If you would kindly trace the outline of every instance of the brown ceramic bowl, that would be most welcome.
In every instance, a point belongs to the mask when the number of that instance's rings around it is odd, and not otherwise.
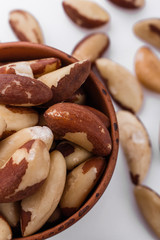
[[[113,145],[113,149],[111,155],[107,159],[108,163],[104,173],[101,179],[92,193],[87,200],[77,212],[73,215],[67,219],[57,225],[45,230],[41,230],[37,233],[31,236],[22,238],[16,238],[16,240],[40,240],[48,238],[66,229],[76,222],[86,214],[95,204],[102,195],[108,185],[110,181],[115,167],[117,156],[119,139],[117,122],[115,112],[109,95],[107,90],[97,77],[92,72],[84,85],[85,89],[87,93],[87,96],[90,101],[91,105],[96,108],[107,114],[110,118],[111,124],[111,128],[110,128]],[[63,65],[67,65],[72,63],[76,61],[74,58],[59,50],[43,45],[35,44],[27,42],[14,42],[10,43],[0,43],[0,62],[8,62],[24,60],[29,60],[48,57],[56,57],[61,59]]]

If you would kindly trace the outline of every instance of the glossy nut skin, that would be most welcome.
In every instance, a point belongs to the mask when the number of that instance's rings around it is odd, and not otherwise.
[[[52,92],[49,87],[48,87],[44,84],[41,82],[31,78],[12,74],[0,74],[0,104],[5,104],[17,106],[34,106],[42,104],[48,102],[52,97]]]
[[[46,145],[47,149],[49,150],[52,144],[53,140],[53,135],[50,129],[47,127],[33,126],[35,127],[26,128],[18,131],[10,136],[6,138],[0,142],[0,150],[1,148],[0,155],[0,167],[2,167],[14,153],[14,152],[24,144],[29,141],[35,139],[39,139],[43,141]]]
[[[102,156],[105,156],[111,153],[112,148],[112,144],[110,135],[108,130],[97,116],[83,106],[77,104],[71,103],[57,103],[48,109],[44,114],[45,119],[47,124],[54,133],[61,139],[65,139],[70,141],[78,145],[95,154]]]
[[[146,47],[141,47],[137,52],[135,58],[135,69],[138,80],[147,88],[155,92],[160,93],[160,59],[156,56],[152,50]]]
[[[89,28],[93,28],[101,26],[105,24],[109,21],[110,18],[108,13],[102,8],[97,4],[91,1],[77,0],[76,2],[73,0],[64,0],[63,3],[63,7],[66,13],[70,18],[73,22],[82,27]]]
[[[4,215],[3,216],[7,221],[11,227],[17,227],[18,224],[20,220],[20,203],[18,202],[13,202],[9,203],[0,203],[0,214]]]
[[[45,144],[41,140],[37,139],[38,140],[31,140],[27,142],[17,150],[14,153],[11,157],[0,169],[0,179],[1,183],[0,190],[1,193],[0,198],[1,203],[9,202],[13,202],[21,200],[31,195],[42,185],[44,181],[47,177],[49,172],[50,162],[50,156]],[[39,166],[39,171],[37,171],[37,166]]]
[[[120,138],[120,142],[122,145],[127,161],[132,181],[135,184],[141,184],[147,174],[150,166],[151,158],[151,149],[149,137],[147,132],[143,125],[137,117],[133,114],[127,111],[123,111],[121,110],[117,112],[117,117],[119,126]]]
[[[98,58],[108,49],[110,42],[109,38],[105,33],[101,33],[93,33],[88,35],[79,42],[74,48],[72,52],[72,56],[79,60],[89,59],[92,63]]]
[[[12,232],[11,228],[5,219],[0,215],[0,240],[11,240],[12,238]]]
[[[145,19],[138,22],[134,24],[133,29],[134,32],[137,37],[138,37],[142,40],[146,42],[159,49],[160,49],[160,18],[148,18],[150,19]]]
[[[145,3],[145,0],[110,0],[108,1],[112,2],[118,6],[129,9],[135,9],[143,7]]]
[[[37,192],[31,196],[21,201],[21,228],[22,234],[23,236],[27,236],[32,234],[41,228],[48,219],[52,214],[56,208],[59,202],[63,192],[65,184],[66,178],[66,165],[65,160],[62,154],[58,151],[53,151],[50,156],[51,160],[51,162],[50,169],[48,177],[45,182]]]
[[[78,165],[86,160],[92,156],[92,154],[83,148],[75,144],[68,141],[63,141],[57,145],[56,148],[57,150],[61,152],[64,157],[66,161],[67,169],[70,170],[71,170]]]
[[[69,65],[52,72],[44,75],[38,78],[38,80],[44,84],[46,84],[52,90],[53,96],[50,102],[49,101],[50,106],[55,103],[63,101],[69,98],[74,92],[78,90],[85,81],[90,73],[90,69],[91,65],[89,61],[87,60],[83,60],[85,61],[80,61]]]
[[[106,58],[101,58],[96,60],[96,66],[102,78],[113,98],[118,104],[124,108],[133,112],[138,112],[140,109],[142,105],[143,101],[143,96],[142,89],[139,82],[134,75],[130,73],[127,69],[119,64],[112,61]]]
[[[27,41],[35,43],[39,43],[43,44],[44,42],[43,35],[40,27],[39,24],[33,15],[26,11],[20,10],[17,9],[10,12],[9,19],[10,26],[11,26],[18,39],[22,41]]]
[[[93,157],[81,164],[77,167],[72,170],[67,176],[65,188],[60,202],[60,207],[64,215],[68,217],[75,213],[85,200],[88,195],[95,185],[102,173],[105,167],[106,161],[104,158],[100,157]]]

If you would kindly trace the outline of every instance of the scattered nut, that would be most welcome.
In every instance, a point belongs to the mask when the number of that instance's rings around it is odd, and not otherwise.
[[[2,136],[5,131],[7,127],[6,121],[4,119],[1,115],[0,113],[0,138]]]
[[[150,18],[152,19],[147,19],[140,21],[136,23],[135,24],[133,28],[134,32],[138,38],[139,37],[142,40],[150,44],[159,49],[160,49],[160,18]]]
[[[135,58],[135,69],[138,80],[146,87],[151,90],[156,92],[160,93],[160,61],[158,58],[150,49],[146,47],[141,47],[137,52]]]
[[[90,159],[81,164],[77,167],[72,170],[67,176],[65,188],[60,202],[60,207],[64,215],[68,217],[75,213],[85,200],[88,195],[95,185],[99,178],[102,174],[106,164],[106,160],[104,158],[100,157],[94,157]]]
[[[138,184],[142,183],[149,169],[150,164],[151,160],[151,148],[149,138],[146,130],[138,118],[133,114],[127,111],[118,111],[117,114],[118,123],[119,125],[120,141],[122,145],[127,161],[129,168],[132,181],[134,184]]]
[[[55,151],[51,153],[51,162],[50,171],[47,179],[45,182],[37,192],[31,196],[22,200],[21,205],[22,210],[21,211],[21,228],[23,236],[27,236],[39,230],[52,214],[56,208],[59,202],[63,192],[66,179],[66,165],[65,160],[62,154],[59,151]]]
[[[44,42],[43,35],[41,31],[41,29],[38,22],[37,21],[30,13],[22,10],[14,10],[10,12],[9,21],[10,25],[15,33],[19,40],[23,41],[27,41],[35,43],[39,43],[43,44]]]
[[[139,208],[142,214],[149,225],[158,237],[160,237],[160,200],[160,196],[155,192],[151,189],[145,186],[141,186],[143,185],[139,186],[136,186],[134,190],[134,194]]]
[[[89,59],[92,63],[93,62],[105,52],[105,51],[109,46],[110,41],[109,40],[108,36],[104,33],[93,33],[89,35],[81,40],[75,47],[72,52],[72,56],[79,60]]]
[[[12,238],[12,231],[9,225],[5,219],[1,216],[0,217],[0,240],[11,240]]]
[[[143,7],[145,2],[144,0],[108,0],[115,4],[121,7],[130,9],[134,9]]]
[[[83,106],[77,104],[71,103],[57,103],[49,108],[45,113],[44,116],[47,124],[57,136],[61,139],[65,139],[70,141],[78,145],[91,152],[100,156],[105,156],[111,153],[112,148],[112,144],[110,135],[108,130],[97,116]]]
[[[112,96],[119,105],[126,109],[130,110],[134,112],[138,112],[140,109],[142,105],[143,100],[143,96],[141,87],[137,79],[126,69],[122,66],[108,59],[104,58],[101,58],[96,60],[96,66],[100,74],[108,88]]]
[[[89,28],[93,28],[101,26],[105,24],[109,21],[110,18],[108,13],[97,4],[91,1],[81,0],[64,0],[63,3],[63,7],[66,13],[70,18],[73,22],[82,27]]]
[[[0,212],[4,217],[7,221],[11,227],[17,227],[18,223],[20,220],[20,203],[18,202],[12,202],[10,203],[0,203]]]

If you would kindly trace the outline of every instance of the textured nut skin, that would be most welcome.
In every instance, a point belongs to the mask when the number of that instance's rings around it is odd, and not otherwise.
[[[151,189],[145,186],[141,185],[140,186],[136,186],[134,190],[134,194],[139,208],[142,214],[145,219],[156,235],[160,238],[160,229],[159,225],[160,221],[160,196],[155,192]]]
[[[138,80],[146,87],[151,90],[156,92],[160,93],[160,61],[158,58],[150,49],[146,47],[141,47],[137,52],[135,58],[135,69]]]
[[[142,40],[150,44],[159,49],[160,49],[160,18],[153,18],[149,19],[145,19],[138,22],[134,24],[133,30],[136,36],[140,38]]]
[[[46,145],[47,149],[49,150],[52,144],[53,140],[53,135],[50,129],[47,127],[33,126],[35,127],[26,128],[18,131],[0,142],[0,150],[1,148],[0,155],[0,167],[2,167],[14,153],[14,152],[24,144],[29,141],[35,139],[39,139],[43,141]]]
[[[16,131],[20,130],[24,128],[35,126],[38,122],[38,113],[32,109],[31,108],[17,107],[8,106],[4,105],[0,105],[0,117],[1,115],[4,119],[7,125],[6,129],[3,135],[7,135]]]
[[[56,58],[43,58],[45,59],[40,59],[29,61],[25,61],[17,62],[6,64],[0,67],[0,74],[14,74],[23,76],[27,76],[32,78],[36,77],[35,78],[39,77],[44,74],[48,73],[57,69],[61,66],[61,62],[60,59]]]
[[[0,214],[4,215],[3,216],[7,221],[11,227],[15,227],[17,226],[19,221],[20,221],[20,203],[18,202],[12,202],[10,203],[0,203]]]
[[[14,10],[10,12],[9,19],[10,26],[11,26],[18,39],[22,41],[27,41],[35,43],[39,43],[43,44],[44,42],[43,35],[40,27],[39,24],[35,18],[28,12],[21,10]]]
[[[78,209],[85,200],[90,192],[93,188],[101,175],[102,174],[105,167],[106,161],[104,158],[100,157],[93,157],[81,164],[77,167],[72,170],[67,176],[65,188],[60,202],[60,207],[64,215],[68,217],[78,210]]]
[[[2,136],[5,131],[7,127],[6,121],[4,119],[1,115],[0,113],[0,138]]]
[[[106,51],[109,46],[110,42],[109,37],[104,33],[92,33],[81,40],[75,47],[72,52],[72,56],[79,60],[89,59],[92,63]]]
[[[115,101],[124,108],[132,111],[133,112],[138,112],[140,109],[142,105],[143,99],[143,95],[141,87],[138,81],[134,75],[133,75],[126,69],[122,66],[106,58],[101,58],[96,60],[96,66],[107,87]]]
[[[101,26],[105,24],[109,21],[110,18],[108,13],[97,4],[93,2],[89,1],[80,0],[76,0],[76,2],[73,0],[64,0],[63,3],[63,7],[66,13],[70,18],[73,22],[82,27],[89,28],[93,28]]]
[[[67,141],[63,141],[57,145],[56,148],[57,150],[61,152],[64,157],[66,161],[67,169],[70,170],[71,170],[78,165],[86,160],[92,156],[92,154],[83,148],[77,145]]]
[[[50,156],[51,158],[51,162],[50,171],[47,179],[43,185],[36,193],[29,197],[23,200],[22,199],[21,206],[22,210],[21,211],[21,228],[23,236],[27,236],[39,230],[52,214],[56,208],[59,202],[62,195],[66,179],[66,165],[65,160],[62,154],[58,151],[53,151]]]
[[[118,125],[119,123],[120,141],[121,143],[126,157],[130,172],[131,176],[131,178],[134,184],[140,184],[144,179],[149,169],[151,160],[151,148],[149,139],[148,134],[146,130],[143,125],[136,116],[131,113],[127,111],[118,111],[117,113]]]
[[[112,144],[110,135],[108,130],[97,116],[83,106],[77,104],[71,103],[58,103],[49,108],[45,113],[44,116],[47,124],[58,137],[68,140],[76,144],[93,153],[101,156],[105,156],[110,154],[112,148]]]
[[[41,140],[37,139],[38,140],[31,140],[27,142],[17,150],[14,153],[11,157],[0,169],[0,179],[1,183],[0,188],[0,202],[4,203],[7,202],[13,202],[21,200],[33,194],[42,184],[47,177],[49,172],[50,162],[50,156],[45,144]],[[37,166],[39,167],[39,171],[37,171]]]
[[[0,74],[0,104],[16,105],[27,106],[33,106],[42,104],[48,102],[52,97],[52,92],[49,87],[48,87],[44,84],[41,82],[31,78],[12,74]]]
[[[140,8],[144,6],[145,0],[110,0],[108,1],[112,2],[117,5],[124,8],[133,9]]]
[[[82,87],[80,88],[75,92],[73,93],[71,97],[70,97],[66,100],[64,101],[69,102],[70,102],[82,105],[84,105],[86,101],[86,95]]]
[[[49,102],[53,104],[59,102],[60,102],[69,98],[75,91],[79,89],[82,84],[84,83],[88,76],[90,72],[91,63],[87,60],[83,61],[77,62],[69,65],[65,67],[59,69],[55,71],[44,75],[37,79],[39,80],[46,85],[51,88],[53,95],[52,100]]]
[[[9,225],[5,219],[0,215],[0,240],[11,240],[12,238],[12,231]]]

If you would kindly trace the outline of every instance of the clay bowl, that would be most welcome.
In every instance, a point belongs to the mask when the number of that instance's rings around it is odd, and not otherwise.
[[[16,238],[16,240],[40,240],[48,238],[54,235],[63,231],[72,225],[85,215],[95,204],[102,195],[109,183],[111,179],[115,166],[117,158],[119,138],[117,122],[115,112],[109,95],[107,90],[97,77],[91,72],[84,86],[87,93],[87,97],[90,101],[90,105],[100,110],[106,114],[110,117],[111,125],[110,129],[113,145],[113,149],[111,155],[107,159],[108,163],[103,175],[94,190],[91,194],[86,201],[76,213],[67,219],[57,225],[52,227],[48,229],[41,230],[37,233],[31,236],[22,238]],[[10,43],[0,43],[0,62],[9,62],[16,61],[29,60],[48,57],[56,57],[61,59],[63,65],[67,65],[72,63],[76,61],[74,58],[59,50],[43,45],[35,44],[27,42],[14,42]]]

